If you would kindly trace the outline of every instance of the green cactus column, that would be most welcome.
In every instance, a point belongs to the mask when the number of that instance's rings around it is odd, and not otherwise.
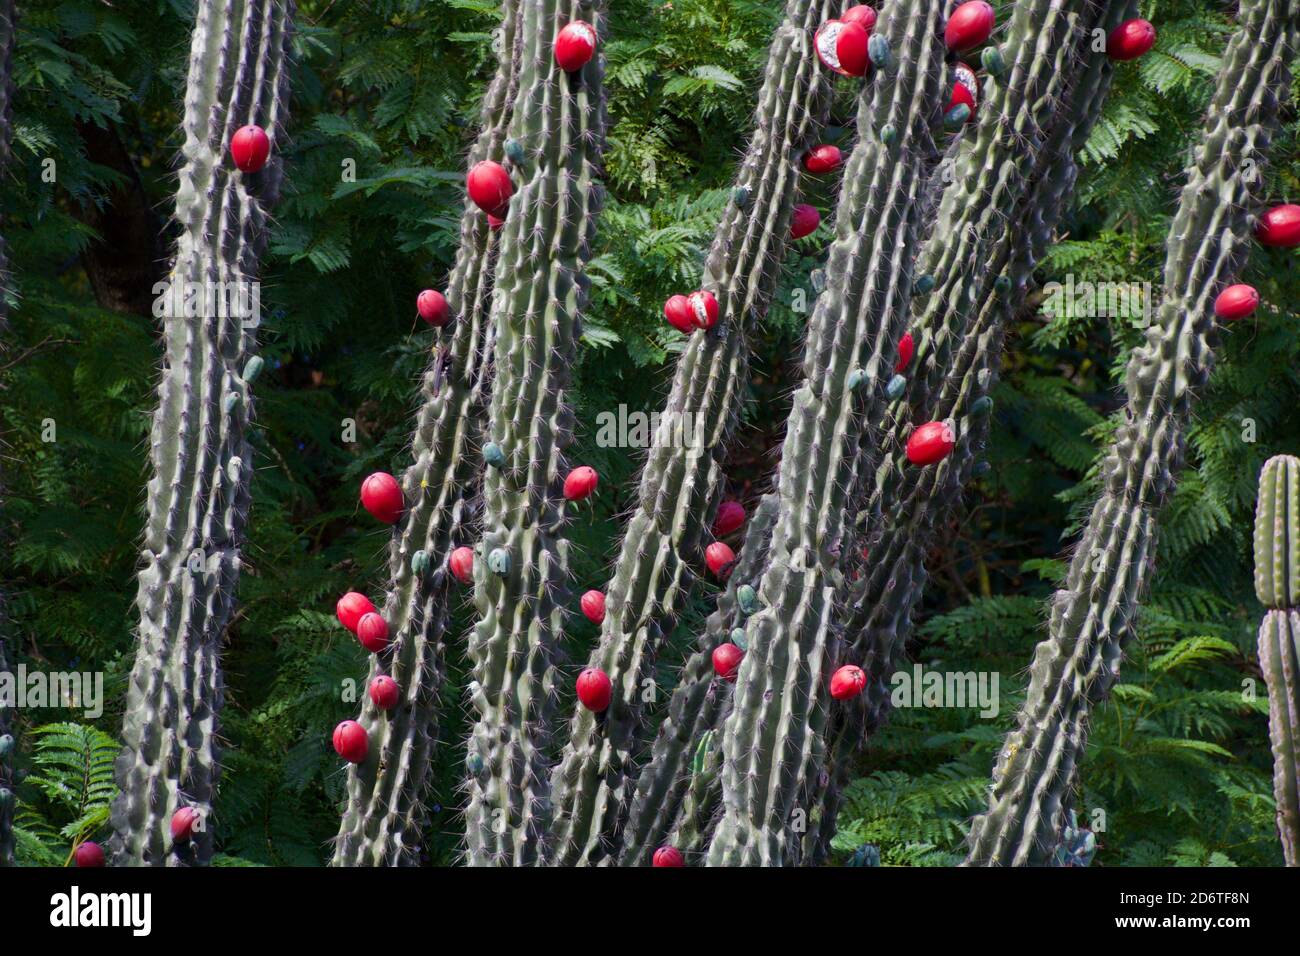
[[[1274,760],[1274,786],[1278,827],[1287,866],[1300,866],[1300,458],[1280,455],[1269,460],[1261,471],[1254,540],[1256,594],[1268,609],[1258,632],[1258,650],[1261,670],[1268,690],[1270,736]]]
[[[453,548],[472,542],[483,464],[479,451],[486,422],[486,396],[491,356],[491,303],[498,238],[483,212],[467,198],[461,217],[461,241],[445,292],[454,323],[439,334],[422,381],[417,423],[411,440],[415,458],[400,481],[407,506],[389,544],[389,584],[382,612],[392,635],[390,649],[373,660],[369,679],[387,673],[403,691],[398,707],[381,712],[366,695],[359,721],[366,729],[370,745],[367,760],[348,769],[348,796],[332,861],[335,866],[415,864],[438,733],[438,711],[444,667],[443,646],[455,584],[446,565]],[[482,160],[505,161],[506,131],[517,90],[522,37],[517,28],[520,0],[507,0],[494,46],[499,66],[485,93],[481,111],[481,130],[467,160],[469,168]]]
[[[806,783],[821,774],[828,714],[828,683],[836,652],[833,623],[836,572],[851,496],[856,485],[858,433],[878,417],[910,298],[924,166],[936,151],[931,130],[940,124],[944,55],[941,1],[914,0],[890,7],[877,24],[875,41],[889,44],[891,64],[878,66],[871,88],[860,99],[857,143],[849,161],[836,213],[836,235],[826,268],[827,286],[817,299],[806,340],[803,383],[795,394],[782,451],[778,490],[780,507],[758,596],[764,606],[746,621],[746,652],[722,740],[722,813],[706,858],[709,865],[781,865],[798,859],[796,804]]]
[[[13,711],[0,705],[0,867],[12,865],[14,860],[14,837],[12,827],[15,799],[15,782],[13,778],[13,761],[15,745]],[[13,86],[11,71],[12,54],[15,41],[15,14],[13,0],[0,0],[0,175],[8,162],[12,132],[11,117]],[[0,216],[0,335],[7,328],[7,301],[9,289],[9,272],[2,230],[4,220]],[[0,591],[0,674],[12,667],[7,657],[5,595]],[[3,505],[3,475],[0,473],[0,505]]]
[[[812,38],[818,26],[841,10],[843,0],[790,0],[771,44],[748,150],[706,261],[702,287],[716,294],[721,320],[712,330],[693,334],[676,366],[674,383],[661,418],[666,424],[697,422],[699,443],[656,439],[641,475],[638,496],[606,594],[606,613],[599,642],[588,663],[608,673],[616,689],[608,712],[599,720],[584,710],[573,715],[568,743],[552,782],[556,807],[556,863],[610,862],[617,853],[636,775],[634,763],[642,738],[644,682],[653,676],[657,653],[696,584],[725,477],[722,466],[747,381],[748,337],[767,312],[789,241],[790,218],[799,186],[802,157],[820,132],[829,108],[831,75],[817,60]]]
[[[112,808],[112,856],[118,865],[182,865],[207,862],[213,848],[208,820],[218,772],[216,726],[223,695],[219,650],[233,610],[253,465],[248,438],[256,348],[257,261],[266,239],[268,212],[278,196],[282,172],[276,151],[289,98],[289,36],[293,5],[279,0],[199,0],[182,118],[185,137],[176,203],[180,234],[169,280],[173,288],[202,293],[202,315],[187,315],[169,306],[163,320],[164,360],[150,442],[151,473],[138,585],[139,641],[129,686],[117,780],[122,792]],[[271,139],[271,159],[259,173],[241,173],[228,152],[232,134],[247,123],[261,126]],[[194,808],[203,822],[191,840],[173,845],[169,821],[181,806]]]
[[[539,861],[550,820],[548,745],[556,697],[555,659],[567,606],[567,542],[563,537],[564,448],[572,442],[572,414],[566,395],[588,288],[583,270],[590,257],[603,191],[600,179],[605,127],[603,41],[607,32],[604,0],[522,0],[519,30],[523,39],[518,97],[508,133],[524,150],[500,244],[491,318],[495,330],[494,373],[487,438],[502,449],[504,461],[484,474],[484,532],[475,562],[475,599],[479,620],[468,645],[475,672],[469,695],[478,715],[468,746],[467,846],[471,865],[533,864]],[[595,56],[578,72],[566,75],[555,62],[551,46],[558,31],[573,19],[591,23],[600,39]]]
[[[1104,488],[1074,554],[1064,588],[1052,599],[1049,635],[1036,649],[1026,701],[997,759],[988,810],[973,820],[967,865],[1044,865],[1051,861],[1067,818],[1077,766],[1084,752],[1089,717],[1117,680],[1122,653],[1153,565],[1157,514],[1173,492],[1176,472],[1182,464],[1194,393],[1209,378],[1215,329],[1212,304],[1218,292],[1240,272],[1251,246],[1252,213],[1270,140],[1277,127],[1278,104],[1289,83],[1288,69],[1295,50],[1300,0],[1247,0],[1240,9],[1241,28],[1230,40],[1204,126],[1204,140],[1194,157],[1168,239],[1163,298],[1145,345],[1132,353],[1125,378],[1127,400],[1117,433],[1103,464]]]

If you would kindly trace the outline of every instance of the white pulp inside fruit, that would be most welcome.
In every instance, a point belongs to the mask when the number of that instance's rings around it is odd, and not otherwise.
[[[959,62],[954,68],[955,78],[955,82],[959,83],[967,89],[971,96],[972,100],[978,102],[978,82],[974,72],[969,67]]]
[[[707,326],[708,316],[707,304],[703,296],[698,295],[694,295],[689,298],[690,304],[694,312],[696,323],[702,327]]]
[[[842,69],[837,51],[837,44],[844,25],[839,21],[828,21],[815,36],[815,42],[820,58],[830,67],[837,70]]]
[[[586,23],[576,23],[570,24],[570,29],[572,33],[577,35],[591,47],[594,48],[596,44],[596,35],[593,27]]]

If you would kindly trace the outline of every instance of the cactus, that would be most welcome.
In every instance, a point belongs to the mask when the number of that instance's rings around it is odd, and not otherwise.
[[[1219,290],[1239,273],[1248,254],[1260,167],[1278,123],[1278,105],[1288,82],[1288,68],[1296,46],[1300,4],[1297,0],[1246,0],[1239,13],[1241,25],[1228,44],[1204,126],[1205,138],[1195,155],[1168,238],[1163,297],[1145,345],[1131,355],[1125,381],[1127,401],[1118,431],[1102,465],[1103,489],[1072,558],[1065,586],[1053,597],[1048,637],[1036,648],[1026,700],[997,760],[987,811],[973,820],[967,865],[1046,865],[1058,845],[1070,805],[1077,763],[1084,751],[1089,716],[1117,679],[1121,657],[1154,562],[1156,516],[1173,491],[1176,473],[1182,462],[1194,393],[1209,377],[1215,333],[1212,303]]]
[[[115,767],[121,794],[114,803],[112,854],[118,865],[182,865],[207,862],[213,839],[207,823],[218,772],[216,726],[223,695],[219,648],[232,613],[250,496],[253,455],[247,439],[252,393],[240,373],[256,348],[256,316],[240,316],[209,302],[197,318],[164,312],[164,361],[151,437],[151,465],[141,569],[138,577],[139,639],[128,691],[123,733],[124,747]],[[185,96],[183,156],[175,212],[181,229],[169,283],[218,283],[248,294],[266,238],[267,216],[279,193],[282,166],[275,154],[261,172],[251,176],[236,171],[227,150],[231,134],[244,124],[257,123],[279,143],[289,92],[289,36],[293,4],[276,0],[199,0]],[[182,805],[196,810],[203,823],[189,840],[172,841],[170,820]]]
[[[0,867],[12,865],[14,857],[14,836],[12,828],[14,805],[13,751],[14,747],[14,712],[0,703]],[[12,132],[11,115],[13,92],[11,65],[16,26],[13,0],[0,0],[0,174],[8,162]],[[0,335],[5,331],[7,323],[7,303],[9,292],[9,275],[3,233],[3,222],[0,218]],[[4,594],[0,591],[0,674],[10,668],[6,647]],[[2,475],[0,475],[0,497],[3,493]]]
[[[1274,787],[1278,827],[1287,866],[1300,866],[1300,458],[1279,455],[1269,460],[1261,471],[1254,539],[1256,594],[1267,609],[1257,637],[1260,666],[1268,690],[1270,735],[1274,760]]]
[[[536,162],[524,163],[502,232],[491,318],[495,330],[494,375],[487,438],[504,449],[506,463],[485,473],[482,554],[507,551],[511,568],[506,576],[475,570],[475,599],[479,620],[468,645],[475,672],[470,695],[478,715],[468,746],[469,760],[482,769],[469,774],[467,841],[471,865],[530,864],[540,859],[551,816],[546,752],[554,707],[555,658],[567,602],[567,541],[561,536],[563,452],[572,439],[572,413],[565,398],[589,282],[584,275],[604,191],[599,179],[605,127],[603,39],[607,26],[604,0],[522,0],[519,28],[523,39],[518,96],[508,132]],[[551,44],[558,30],[576,18],[593,25],[599,40],[596,55],[577,72],[565,74],[554,61]]]
[[[438,731],[439,691],[443,681],[443,637],[449,621],[452,580],[446,563],[453,548],[472,532],[481,469],[476,450],[485,426],[492,329],[489,319],[498,234],[490,229],[483,213],[467,197],[461,217],[461,241],[446,290],[446,300],[454,320],[433,347],[431,360],[422,380],[420,407],[412,440],[414,460],[402,477],[403,499],[409,504],[389,543],[389,585],[383,611],[393,637],[390,652],[373,660],[371,679],[387,673],[406,694],[398,707],[384,713],[368,699],[359,718],[371,741],[368,759],[349,768],[347,801],[333,855],[333,866],[414,864]],[[522,38],[517,29],[520,0],[507,0],[496,41],[499,66],[483,98],[480,133],[468,157],[468,166],[504,155],[507,127],[517,91]],[[505,460],[499,444],[484,443],[481,457],[491,465]]]
[[[749,148],[706,262],[703,286],[717,296],[721,321],[707,334],[693,334],[676,367],[674,382],[661,419],[667,424],[702,419],[702,447],[671,441],[655,441],[641,475],[639,493],[607,591],[607,614],[589,664],[609,672],[617,690],[609,712],[600,719],[580,710],[573,718],[568,742],[555,775],[557,863],[609,862],[618,849],[635,779],[634,756],[640,744],[643,720],[641,696],[645,680],[653,675],[657,651],[691,592],[724,482],[723,456],[738,416],[747,364],[747,340],[766,313],[784,256],[802,159],[825,122],[830,100],[828,73],[819,66],[811,38],[818,25],[841,8],[839,0],[789,0],[771,45]],[[712,677],[706,660],[700,673]]]

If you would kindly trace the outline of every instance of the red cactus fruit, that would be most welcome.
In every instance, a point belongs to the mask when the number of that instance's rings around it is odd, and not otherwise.
[[[1115,61],[1130,61],[1138,58],[1148,52],[1153,46],[1156,39],[1156,31],[1151,23],[1143,19],[1131,19],[1116,26],[1107,36],[1106,51],[1109,58]]]
[[[694,314],[687,295],[675,294],[666,301],[663,310],[664,316],[673,327],[688,334],[695,330]]]
[[[102,847],[96,842],[87,840],[78,845],[75,852],[75,860],[77,868],[97,868],[106,866],[106,859]]]
[[[855,5],[844,12],[840,18],[841,22],[850,23],[857,23],[870,33],[875,25],[877,18],[876,10],[867,5]]]
[[[842,163],[842,154],[838,147],[828,144],[821,144],[814,147],[806,153],[803,159],[804,168],[810,173],[819,175],[829,173],[839,168]]]
[[[949,18],[945,27],[945,43],[948,49],[955,52],[965,51],[984,43],[989,39],[995,23],[995,15],[992,6],[983,0],[968,0],[957,7]]]
[[[705,562],[710,571],[720,580],[725,580],[729,575],[736,558],[734,551],[726,544],[722,542],[714,542],[707,547],[705,553]]]
[[[955,444],[955,436],[950,426],[945,422],[932,421],[924,424],[915,429],[909,438],[905,449],[908,460],[915,465],[930,465],[942,460],[950,453]]]
[[[351,590],[341,597],[336,605],[336,614],[339,620],[349,631],[356,632],[359,621],[364,615],[376,611],[375,607],[371,601],[363,595]]]
[[[474,552],[472,548],[467,546],[462,546],[453,550],[449,558],[449,567],[454,577],[463,584],[471,584],[473,580]]]
[[[953,66],[954,78],[953,91],[946,112],[958,105],[963,104],[969,108],[972,118],[976,110],[978,93],[978,80],[973,70],[965,64],[959,61]]]
[[[490,230],[497,231],[503,226],[505,221],[503,218],[488,212],[486,216]]]
[[[794,208],[790,230],[790,237],[795,240],[800,239],[814,232],[820,224],[820,214],[816,208],[807,204],[799,204]]]
[[[727,536],[742,527],[746,519],[746,512],[742,504],[736,501],[723,501],[719,507],[712,529],[713,536],[720,538]]]
[[[868,50],[869,32],[860,21],[828,20],[817,30],[814,40],[817,56],[824,66],[843,76],[861,77],[865,75],[870,65]]]
[[[389,628],[384,618],[378,612],[369,612],[362,616],[358,622],[356,630],[356,635],[360,643],[368,650],[375,653],[380,652],[387,648],[389,641]]]
[[[603,712],[608,708],[612,698],[612,684],[608,675],[602,670],[595,668],[586,668],[579,675],[575,685],[578,697],[583,706],[596,713]]]
[[[573,72],[579,70],[591,60],[597,44],[596,30],[586,21],[576,20],[569,23],[559,31],[553,45],[554,54],[557,63],[564,72]]]
[[[652,857],[652,867],[667,867],[678,868],[686,866],[683,855],[677,848],[670,846],[662,846],[656,849]]]
[[[583,500],[594,492],[598,483],[598,473],[589,466],[581,466],[569,472],[565,479],[563,490],[565,498],[572,501]]]
[[[915,348],[912,334],[909,332],[903,335],[899,341],[898,350],[899,357],[895,367],[895,373],[900,374],[905,371],[914,356]]]
[[[1284,204],[1271,208],[1261,216],[1256,228],[1255,235],[1258,241],[1264,246],[1292,248],[1300,244],[1300,205]]]
[[[360,763],[366,759],[369,749],[368,735],[364,728],[354,720],[345,720],[337,725],[333,733],[333,747],[342,758],[351,763]]]
[[[719,314],[719,305],[714,294],[706,290],[697,290],[687,297],[695,327],[703,329],[710,329],[716,324]]]
[[[170,831],[174,842],[189,841],[198,827],[201,819],[200,811],[192,807],[185,806],[177,809],[172,816],[170,822]]]
[[[396,706],[400,697],[400,688],[394,679],[386,675],[379,675],[370,682],[368,692],[372,703],[378,708],[385,711],[390,710]]]
[[[831,696],[836,700],[846,700],[857,696],[862,693],[866,686],[867,680],[866,674],[860,667],[853,665],[844,665],[835,671],[831,679],[830,686]]]
[[[739,667],[744,656],[744,652],[736,645],[728,641],[717,646],[712,653],[712,664],[715,672],[723,681],[734,682],[737,676]]]
[[[1229,321],[1240,320],[1252,314],[1259,305],[1260,297],[1256,289],[1248,284],[1237,284],[1225,288],[1217,297],[1214,304],[1214,312],[1218,318]]]
[[[513,192],[513,187],[508,173],[502,165],[494,161],[484,160],[474,165],[467,174],[467,187],[471,200],[488,214],[503,217],[510,198]]]
[[[592,589],[584,593],[580,599],[580,607],[584,614],[589,620],[598,625],[602,624],[606,614],[606,599],[604,593],[598,590]]]
[[[377,472],[370,475],[362,484],[360,497],[362,505],[374,518],[386,524],[393,524],[399,519],[404,509],[404,501],[400,486],[395,478],[389,473]]]
[[[428,324],[435,327],[441,327],[445,325],[450,317],[449,306],[445,298],[441,292],[431,289],[425,289],[417,296],[417,310],[420,317]]]
[[[266,131],[255,125],[247,125],[237,130],[231,137],[230,152],[236,166],[241,172],[254,173],[262,169],[269,157],[270,141]]]

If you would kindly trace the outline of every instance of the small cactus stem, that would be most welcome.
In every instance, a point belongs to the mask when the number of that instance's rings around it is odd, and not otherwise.
[[[16,24],[13,0],[0,0],[0,176],[8,162],[12,134],[11,111],[14,87],[11,70]],[[0,756],[0,790],[14,795],[16,787],[13,775],[15,712],[11,707],[0,705],[0,740],[9,740]],[[0,867],[12,866],[14,862],[15,842],[13,830],[14,798],[0,800]],[[10,288],[10,282],[5,245],[2,234],[3,222],[0,218],[0,335],[7,329],[7,304]],[[8,671],[12,665],[7,656],[6,639],[5,595],[0,591],[0,673]],[[0,475],[0,504],[3,504],[3,475]]]
[[[492,350],[491,304],[498,237],[479,208],[466,197],[460,221],[460,245],[444,292],[454,321],[439,335],[421,383],[419,412],[411,443],[414,459],[401,479],[406,508],[389,543],[389,582],[382,612],[392,631],[389,653],[372,661],[370,681],[384,673],[394,679],[404,694],[398,706],[384,712],[365,696],[358,721],[367,731],[371,749],[365,762],[349,765],[346,803],[332,857],[332,866],[416,865],[433,771],[433,754],[438,735],[440,691],[444,679],[443,642],[453,604],[454,581],[446,564],[451,549],[472,539],[481,480],[477,448],[486,423],[487,374]],[[468,166],[503,156],[508,124],[518,88],[521,37],[517,29],[520,0],[507,0],[494,42],[499,65],[484,94],[478,135],[468,157]]]
[[[1256,593],[1267,609],[1259,631],[1258,649],[1261,671],[1268,690],[1270,738],[1274,760],[1274,788],[1278,829],[1287,867],[1300,866],[1300,459],[1292,456],[1275,456],[1261,470],[1254,539]]]
[[[745,621],[749,647],[741,663],[732,708],[723,729],[722,815],[710,843],[706,865],[783,865],[798,861],[802,849],[795,831],[806,808],[797,807],[807,781],[822,774],[828,703],[828,681],[837,651],[832,623],[839,551],[845,539],[847,498],[857,484],[859,431],[878,418],[885,401],[883,380],[893,367],[911,297],[912,263],[918,243],[920,198],[926,168],[936,152],[932,132],[940,111],[944,55],[941,0],[918,0],[885,10],[875,26],[894,52],[895,69],[877,76],[859,98],[859,129],[878,117],[899,130],[893,145],[861,139],[850,156],[836,212],[836,238],[827,257],[827,289],[817,298],[806,339],[803,382],[795,394],[787,424],[776,493],[781,503],[759,592],[766,606]],[[872,378],[871,388],[858,391],[845,387],[853,368],[865,368]]]
[[[1236,279],[1253,244],[1252,221],[1263,179],[1259,172],[1278,126],[1278,104],[1286,93],[1300,26],[1300,0],[1246,0],[1239,9],[1240,28],[1229,41],[1206,117],[1203,142],[1194,156],[1167,241],[1163,296],[1145,344],[1131,354],[1125,377],[1126,405],[1102,468],[1103,491],[1092,511],[1069,568],[1065,586],[1053,597],[1047,637],[1035,649],[1026,700],[995,764],[988,810],[973,820],[966,865],[1044,865],[1058,844],[1074,794],[1068,787],[1085,749],[1090,712],[1116,682],[1124,648],[1154,563],[1157,515],[1172,493],[1184,452],[1195,392],[1209,379],[1215,330],[1213,302],[1223,285]]]
[[[819,63],[811,41],[818,26],[851,4],[846,0],[788,0],[784,18],[771,44],[748,151],[706,261],[702,286],[718,297],[721,319],[711,331],[692,335],[678,363],[662,420],[668,423],[694,422],[697,428],[682,441],[655,441],[641,475],[637,498],[606,593],[607,609],[599,643],[587,662],[609,673],[616,688],[611,706],[599,721],[588,711],[576,711],[553,784],[557,840],[553,863],[612,862],[628,814],[635,780],[635,759],[645,736],[641,698],[645,680],[653,675],[657,652],[695,586],[724,483],[724,454],[737,420],[747,377],[749,335],[768,310],[788,244],[790,219],[800,180],[800,158],[816,141],[829,113],[831,80]]]
[[[508,134],[543,159],[522,171],[502,230],[491,316],[495,330],[494,377],[486,438],[502,446],[508,463],[484,472],[483,556],[502,548],[510,557],[509,574],[475,573],[477,621],[467,648],[478,688],[473,698],[477,712],[467,754],[482,759],[483,771],[468,776],[467,845],[470,865],[530,865],[540,862],[551,833],[548,748],[557,697],[555,663],[568,607],[568,542],[562,538],[564,449],[572,440],[573,415],[566,398],[589,283],[583,272],[590,256],[603,195],[600,173],[605,136],[604,65],[603,43],[608,31],[605,0],[523,0],[519,27],[523,43],[518,97]],[[593,58],[574,74],[560,70],[551,48],[556,31],[575,18],[591,23],[601,41]]]
[[[201,316],[163,314],[164,359],[151,435],[147,511],[138,584],[139,636],[129,686],[116,779],[121,792],[112,806],[111,854],[116,865],[186,865],[207,863],[212,853],[211,827],[197,830],[184,852],[174,852],[169,820],[182,802],[208,821],[219,768],[217,726],[223,695],[219,649],[233,611],[250,496],[253,454],[248,441],[252,394],[240,374],[256,349],[256,317],[212,304]],[[294,4],[280,0],[198,0],[182,121],[185,139],[174,213],[181,229],[168,282],[245,290],[256,281],[259,257],[267,239],[268,213],[278,196],[283,166],[274,148],[267,166],[253,176],[237,171],[227,150],[233,131],[249,123],[260,126],[280,144],[289,97],[290,32]],[[240,396],[227,413],[222,411],[228,394]]]

